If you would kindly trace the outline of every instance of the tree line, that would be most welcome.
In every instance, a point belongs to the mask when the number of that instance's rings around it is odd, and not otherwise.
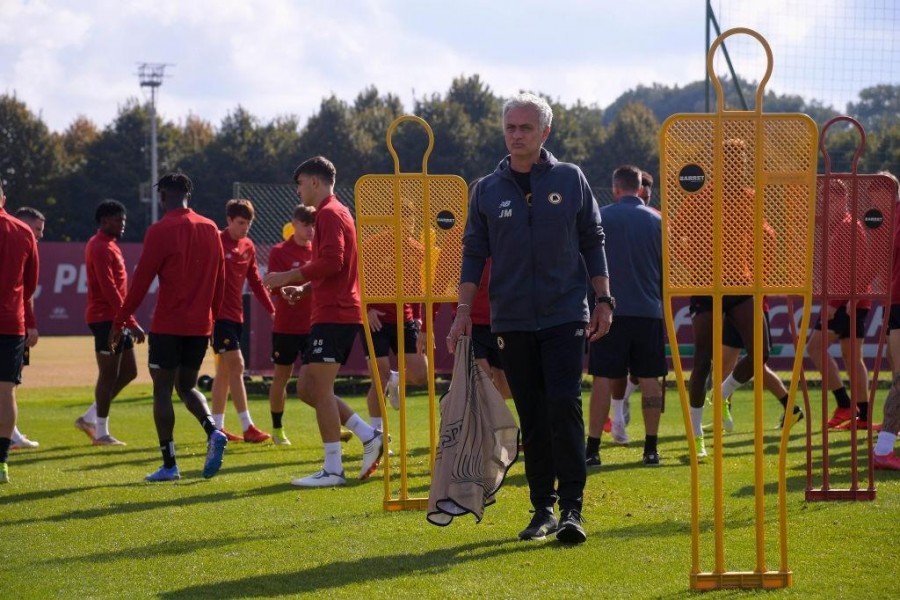
[[[338,167],[339,184],[352,185],[358,177],[370,173],[394,173],[394,164],[385,143],[388,126],[407,111],[398,97],[369,86],[350,102],[331,95],[304,123],[295,115],[279,116],[265,123],[239,105],[216,126],[195,114],[177,123],[161,118],[158,125],[159,173],[179,168],[191,176],[195,184],[194,209],[220,222],[234,182],[289,183],[295,165],[311,155],[324,154]],[[131,98],[120,107],[114,121],[102,127],[79,115],[64,132],[54,132],[14,94],[0,95],[0,175],[10,208],[29,204],[48,215],[46,240],[83,241],[94,233],[93,210],[98,202],[109,197],[124,203],[130,212],[126,241],[140,241],[149,222],[149,206],[140,200],[149,197],[149,107]],[[605,108],[579,102],[570,106],[548,99],[555,113],[548,147],[559,159],[579,164],[595,189],[608,189],[611,171],[622,163],[633,163],[657,175],[659,157],[657,136],[662,122],[672,113],[705,112],[705,82],[699,81],[684,86],[638,85]],[[500,124],[502,101],[478,75],[456,77],[446,92],[415,99],[411,112],[425,119],[434,130],[435,144],[427,165],[429,174],[457,174],[469,180],[491,171],[506,153]],[[867,131],[867,145],[858,172],[868,173],[900,165],[900,85],[880,85],[861,90],[858,102],[850,103],[845,113],[859,119]],[[402,172],[420,172],[427,141],[424,131],[414,124],[403,124],[392,137]],[[839,112],[816,101],[769,91],[764,100],[765,112],[802,112],[811,115],[820,126]],[[847,171],[860,140],[854,129],[844,126],[831,128],[827,146],[835,172]],[[729,108],[739,105],[733,84],[723,85]],[[756,90],[754,82],[740,82],[747,90]]]

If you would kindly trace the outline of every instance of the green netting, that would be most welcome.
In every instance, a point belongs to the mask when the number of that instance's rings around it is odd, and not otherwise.
[[[278,184],[235,182],[233,186],[233,197],[250,199],[255,209],[255,217],[249,236],[257,247],[257,262],[262,268],[267,264],[269,247],[284,240],[282,234],[284,225],[289,222],[294,208],[299,203],[296,193],[296,186],[292,184]],[[341,202],[349,208],[352,215],[355,211],[353,186],[340,186],[335,188],[335,194]]]

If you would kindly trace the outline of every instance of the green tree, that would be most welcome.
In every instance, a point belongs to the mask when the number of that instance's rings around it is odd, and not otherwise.
[[[84,116],[78,116],[62,134],[52,134],[56,141],[59,152],[59,176],[79,170],[86,163],[88,148],[99,138],[100,132],[94,123]]]
[[[446,96],[435,95],[415,100],[415,113],[427,121],[434,131],[435,147],[429,162],[429,172],[444,174],[456,174],[470,181],[493,170],[499,160],[506,152],[501,125],[501,109],[502,101],[475,75],[468,77],[461,76],[454,79]],[[415,156],[420,157],[423,149],[419,149]]]
[[[602,123],[603,111],[595,105],[586,105],[580,102],[571,107],[551,102],[554,115],[551,127],[551,133],[547,146],[559,160],[579,165],[590,179],[590,174],[596,171],[596,166],[590,162],[595,158],[597,147],[602,144],[606,136]]]
[[[0,177],[5,194],[8,199],[8,209],[14,209],[21,206],[30,206],[49,213],[54,202],[50,194],[50,182],[56,174],[58,166],[57,155],[57,146],[45,123],[13,95],[3,94],[0,98]]]
[[[659,162],[658,136],[659,124],[651,111],[643,103],[634,102],[623,107],[617,114],[610,125],[606,139],[596,149],[597,153],[590,162],[589,180],[596,186],[602,189],[608,188],[613,170],[623,164],[632,164],[655,175]]]
[[[872,152],[864,155],[863,165],[860,169],[861,172],[874,173],[884,170],[892,171],[895,175],[900,175],[900,123],[895,123],[882,129],[872,136],[867,145],[872,148]]]
[[[703,80],[690,83],[684,86],[668,86],[656,83],[649,86],[641,85],[620,95],[606,110],[604,116],[604,124],[608,125],[623,108],[632,102],[639,101],[648,107],[660,123],[673,114],[707,112],[706,99],[706,84]],[[763,101],[763,111],[768,112],[798,112],[809,114],[820,126],[838,114],[833,108],[824,106],[821,102],[813,99],[808,101],[797,95],[780,95],[772,90],[766,90]],[[728,78],[723,78],[721,82],[724,95],[724,103],[727,110],[741,110],[741,104],[733,82]],[[749,109],[752,109],[758,84],[739,78],[739,82]],[[708,112],[716,112],[716,100],[714,88],[710,84],[710,100]]]
[[[900,85],[889,85],[885,84],[862,89],[859,94],[859,103],[849,103],[847,107],[847,114],[853,116],[858,119],[868,132],[888,127],[900,122]]]
[[[311,116],[301,132],[298,147],[301,160],[316,155],[323,155],[333,162],[338,170],[338,185],[352,185],[364,170],[365,158],[354,143],[354,125],[350,109],[347,103],[333,95],[322,101],[318,112]]]
[[[293,117],[279,117],[266,124],[261,124],[258,118],[239,106],[224,118],[213,139],[206,142],[204,129],[194,125],[192,133],[200,136],[200,142],[205,142],[196,151],[180,160],[178,165],[193,178],[195,190],[192,201],[196,210],[224,225],[224,204],[232,197],[233,185],[237,181],[254,182],[282,182],[290,180],[286,169],[290,153],[298,145],[297,120]]]
[[[391,94],[382,97],[374,86],[370,86],[358,95],[350,111],[350,123],[354,143],[360,155],[361,163],[361,173],[386,173],[393,172],[393,163],[386,144],[387,131],[391,123],[405,112],[399,97]],[[351,184],[349,180],[344,184]],[[358,176],[353,178],[354,183]]]

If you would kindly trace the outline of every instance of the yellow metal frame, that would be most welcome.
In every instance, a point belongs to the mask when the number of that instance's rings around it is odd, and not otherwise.
[[[765,477],[763,447],[763,422],[762,301],[765,294],[797,295],[803,298],[803,315],[789,392],[788,415],[793,409],[810,317],[815,196],[817,127],[810,117],[800,114],[762,114],[764,87],[772,72],[772,52],[766,40],[752,29],[736,28],[721,34],[710,47],[706,63],[717,94],[717,113],[674,115],[665,121],[660,133],[660,149],[662,182],[663,282],[665,317],[686,430],[691,463],[691,588],[701,590],[725,588],[788,588],[793,581],[787,558],[787,518],[785,477],[789,427],[782,431],[778,468],[778,506],[780,525],[780,567],[770,571],[765,558]],[[754,456],[756,563],[752,571],[727,571],[725,560],[724,482],[721,427],[713,427],[713,489],[714,565],[712,571],[701,570],[700,545],[700,470],[692,428],[685,379],[680,358],[671,303],[672,296],[711,295],[713,302],[713,382],[722,381],[722,302],[725,295],[752,295],[755,303],[754,320]],[[744,225],[753,235],[752,280],[737,284],[725,278],[727,256],[723,224],[726,210],[722,180],[726,178],[724,151],[726,128],[738,121],[750,134],[747,139],[753,143],[752,182],[745,194],[753,196],[753,219]],[[706,171],[707,201],[711,201],[711,244],[687,249],[697,261],[695,268],[678,263],[672,251],[672,202],[687,197],[678,186],[680,164],[670,164],[669,147],[683,141],[682,147],[696,146],[698,155],[712,156]],[[783,186],[802,191],[806,198],[805,264],[788,266],[787,271],[803,271],[794,281],[781,280],[772,273],[771,261],[764,260],[767,186]],[[713,68],[713,55],[727,37],[741,33],[755,38],[764,47],[769,64],[757,92],[754,111],[725,111],[723,90]],[[773,131],[784,125],[806,137],[800,144],[806,167],[801,171],[782,171],[772,167]],[[721,387],[713,384],[713,424],[722,422]],[[684,131],[707,132],[698,139],[681,135]],[[802,255],[803,247],[792,251]],[[791,154],[782,150],[781,158]],[[776,239],[775,245],[788,242]]]
[[[437,413],[434,378],[434,339],[433,304],[443,302],[457,302],[457,290],[436,290],[435,269],[440,248],[436,238],[434,208],[439,205],[453,214],[454,222],[451,228],[463,228],[466,220],[468,201],[466,182],[461,177],[450,175],[428,175],[428,160],[434,145],[433,131],[426,121],[417,116],[406,115],[393,120],[387,132],[387,146],[394,163],[394,175],[366,175],[357,180],[355,187],[357,242],[359,249],[359,271],[363,325],[370,357],[375,357],[366,305],[374,303],[395,304],[398,330],[398,369],[400,374],[399,444],[399,469],[400,485],[398,497],[393,497],[391,491],[392,459],[384,452],[384,508],[388,511],[411,510],[426,510],[428,498],[411,498],[408,487],[408,452],[405,373],[406,369],[403,329],[403,304],[420,303],[424,305],[424,319],[427,331],[429,426],[429,470],[433,469],[437,439]],[[367,274],[370,256],[363,256],[369,226],[380,226],[386,231],[393,230],[394,280],[387,284],[393,290],[369,289]],[[407,211],[422,224],[422,244],[424,248],[424,260],[417,272],[418,282],[404,281],[403,222],[404,200],[400,191],[407,186],[421,190],[421,203],[411,202],[412,198],[405,198]],[[401,173],[399,159],[392,142],[393,135],[398,126],[407,122],[421,126],[428,135],[428,145],[423,155],[421,173]],[[372,360],[371,364],[383,420],[385,438],[390,434],[390,422],[376,361]],[[442,273],[442,279],[452,278],[453,273]],[[459,262],[457,260],[455,281],[459,279]],[[406,256],[407,268],[410,257]]]

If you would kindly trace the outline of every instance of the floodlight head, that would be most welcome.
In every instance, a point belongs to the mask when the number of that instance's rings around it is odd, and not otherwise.
[[[165,68],[170,65],[163,63],[141,63],[138,67],[138,74],[141,87],[149,87],[153,88],[161,86],[164,77]]]

